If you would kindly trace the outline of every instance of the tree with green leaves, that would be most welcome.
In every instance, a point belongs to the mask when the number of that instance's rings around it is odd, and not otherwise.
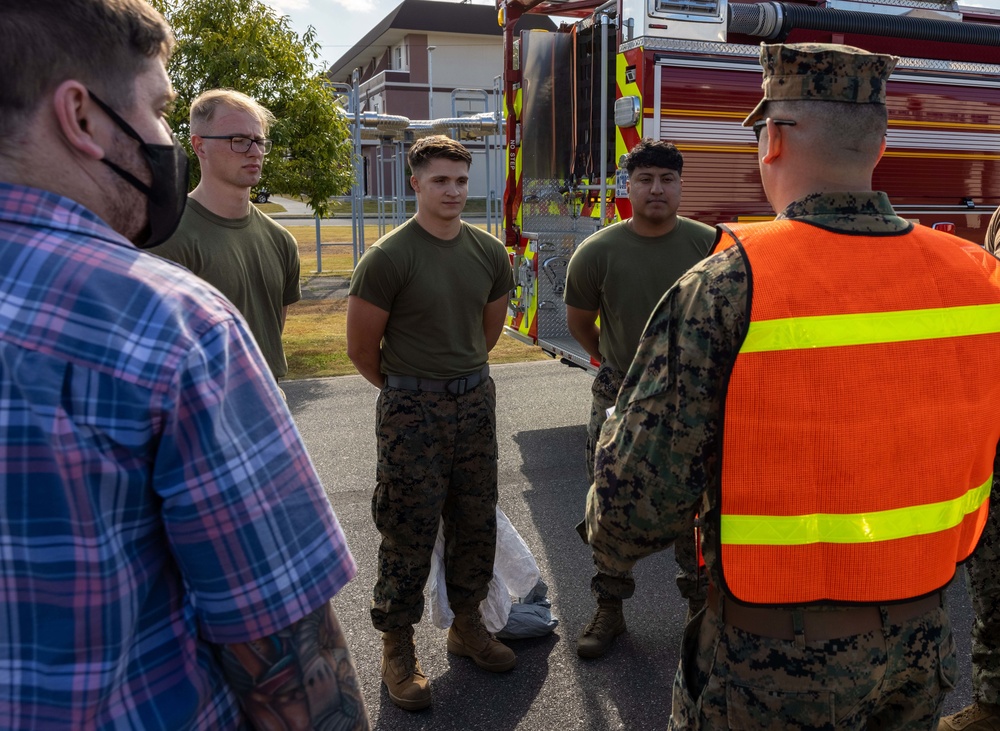
[[[168,121],[190,151],[189,103],[202,92],[214,88],[232,88],[251,96],[270,110],[278,119],[269,133],[275,144],[267,160],[261,185],[272,191],[307,195],[315,213],[326,215],[329,197],[346,194],[353,180],[351,140],[347,118],[334,90],[330,87],[319,66],[320,48],[311,25],[301,37],[291,28],[287,17],[278,15],[259,0],[150,0],[172,25],[178,42],[168,69],[178,99]],[[201,174],[196,165],[192,165],[192,186],[196,185]]]

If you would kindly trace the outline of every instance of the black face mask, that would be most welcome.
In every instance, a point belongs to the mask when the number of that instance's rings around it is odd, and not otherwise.
[[[148,225],[134,243],[140,248],[150,248],[166,241],[177,228],[186,204],[189,178],[189,161],[185,151],[175,136],[173,145],[150,144],[144,141],[136,131],[105,103],[88,90],[91,99],[106,112],[126,134],[139,142],[140,149],[151,171],[152,181],[148,186],[132,174],[105,158],[101,161],[147,197]]]

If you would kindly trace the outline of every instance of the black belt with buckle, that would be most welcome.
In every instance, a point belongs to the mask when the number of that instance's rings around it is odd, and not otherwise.
[[[447,392],[453,395],[462,395],[474,389],[489,377],[489,368],[487,364],[479,371],[453,379],[447,380],[432,379],[410,376],[387,375],[385,381],[386,387],[421,392]]]

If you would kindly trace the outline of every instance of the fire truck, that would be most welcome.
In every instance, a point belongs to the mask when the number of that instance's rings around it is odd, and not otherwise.
[[[594,370],[598,366],[569,335],[562,298],[567,264],[576,247],[599,228],[630,216],[624,171],[617,167],[622,155],[643,137],[673,142],[684,154],[683,198],[679,213],[711,225],[725,222],[770,220],[774,215],[760,184],[754,134],[740,123],[761,97],[760,43],[786,42],[842,43],[901,57],[887,87],[889,122],[886,153],[875,170],[874,189],[887,192],[899,216],[982,243],[990,216],[1000,204],[1000,3],[990,0],[994,9],[930,0],[834,0],[773,2],[758,0],[499,0],[499,19],[505,30],[504,90],[507,166],[504,206],[505,239],[516,280],[505,332],[571,364]],[[524,12],[563,16],[558,32],[512,30]]]

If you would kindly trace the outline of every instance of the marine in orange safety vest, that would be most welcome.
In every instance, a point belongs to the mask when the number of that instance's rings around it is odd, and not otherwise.
[[[1000,348],[997,260],[972,243],[918,227],[887,242],[881,237],[836,233],[791,220],[761,225],[727,226],[720,246],[740,245],[751,277],[751,318],[730,378],[725,404],[719,534],[723,588],[734,599],[761,604],[805,604],[817,602],[893,602],[922,596],[945,586],[976,545],[985,523],[1000,427],[1000,383],[970,385],[969,372],[986,373]],[[906,276],[885,282],[885,259],[905,260]],[[789,240],[810,240],[810,255],[803,258]]]
[[[756,131],[762,184],[778,215],[770,224],[723,224],[715,254],[688,272],[666,295],[652,316],[597,450],[595,484],[588,497],[587,532],[600,571],[613,575],[675,540],[693,511],[702,514],[704,555],[711,580],[708,607],[687,626],[673,692],[672,729],[726,728],[933,729],[957,672],[951,628],[941,592],[974,549],[986,521],[1000,432],[1000,381],[985,379],[1000,347],[1000,261],[967,241],[911,223],[896,215],[886,195],[872,190],[872,174],[886,147],[885,85],[897,59],[828,43],[762,46],[764,99],[743,123]]]

